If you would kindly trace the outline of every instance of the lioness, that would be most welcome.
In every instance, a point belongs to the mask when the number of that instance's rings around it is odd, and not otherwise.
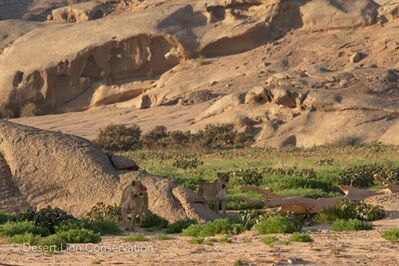
[[[220,210],[220,206],[221,204],[222,213],[225,213],[226,208],[227,204],[227,187],[229,182],[230,174],[228,173],[217,173],[218,179],[212,183],[205,183],[200,185],[198,189],[198,194],[202,197],[208,202],[213,202],[215,205],[215,209],[218,214]]]
[[[146,215],[148,211],[148,196],[146,187],[139,181],[133,179],[132,183],[125,188],[122,194],[121,201],[122,225],[125,230],[134,230],[137,220],[142,221]],[[130,223],[129,220],[129,213],[130,215]]]

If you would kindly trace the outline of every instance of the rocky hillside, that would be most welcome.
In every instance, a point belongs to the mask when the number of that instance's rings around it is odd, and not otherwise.
[[[91,1],[53,9],[46,23],[4,20],[0,24],[0,105],[18,115],[20,108],[27,103],[35,103],[46,116],[18,119],[17,122],[45,128],[65,131],[89,138],[94,137],[98,129],[110,123],[138,123],[146,130],[156,125],[165,125],[172,128],[197,130],[209,123],[234,123],[238,129],[256,136],[257,145],[278,147],[291,145],[307,147],[339,142],[356,143],[379,141],[390,144],[398,144],[399,116],[399,43],[397,39],[399,20],[399,5],[398,1],[345,0],[245,0],[229,1],[150,0],[141,2],[127,1]]]

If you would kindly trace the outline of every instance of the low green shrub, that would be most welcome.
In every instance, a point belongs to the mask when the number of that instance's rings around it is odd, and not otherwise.
[[[8,222],[15,221],[15,215],[3,212],[0,212],[0,225],[5,223]]]
[[[280,240],[279,239],[279,238],[275,237],[277,236],[272,236],[268,235],[263,237],[262,236],[261,242],[267,245],[271,245]]]
[[[173,167],[186,170],[189,169],[195,169],[204,164],[205,163],[198,158],[178,158],[180,159],[176,159],[172,164]]]
[[[102,235],[110,234],[111,235],[116,235],[121,233],[121,230],[116,222],[106,221],[98,221],[76,220],[72,220],[74,221],[69,221],[61,223],[60,225],[56,226],[55,230],[57,233],[60,232],[72,230],[86,229],[91,230]]]
[[[102,202],[97,202],[96,205],[92,207],[90,211],[86,213],[83,217],[84,219],[94,221],[105,221],[118,222],[122,220],[121,211],[120,207],[116,204],[112,205],[108,205]]]
[[[352,231],[367,230],[371,230],[373,229],[373,225],[371,223],[357,219],[351,219],[347,220],[341,219],[340,220],[336,220],[333,224],[332,223],[331,230],[336,231]]]
[[[398,228],[395,228],[386,230],[382,233],[382,237],[391,242],[392,243],[399,243],[399,230]]]
[[[56,233],[56,235],[62,238],[68,243],[98,243],[102,240],[101,239],[100,233],[97,233],[91,230],[85,229],[86,228],[82,228],[78,229],[71,229],[67,231],[61,231]]]
[[[327,181],[314,178],[289,176],[290,177],[286,177],[280,178],[277,182],[273,182],[270,186],[271,191],[279,191],[289,189],[307,188],[308,189],[319,189],[326,192],[333,191],[335,190],[334,185],[330,182]]]
[[[72,220],[76,219],[73,216],[62,210],[58,208],[53,208],[49,206],[47,208],[43,208],[38,211],[33,209],[29,209],[25,212],[17,214],[15,219],[18,221],[32,221],[37,226],[45,228],[51,233],[55,233],[55,226],[56,226],[63,222]]]
[[[46,228],[40,227],[34,224],[34,222],[30,221],[24,221],[22,222],[8,222],[4,224],[0,225],[0,236],[11,236],[24,234],[28,233],[32,233],[34,235],[39,235],[44,236],[49,235],[50,231]]]
[[[195,237],[189,240],[190,245],[191,244],[194,245],[203,244],[205,240],[204,238],[199,237]]]
[[[276,216],[279,217],[283,217],[293,222],[297,227],[301,228],[304,224],[308,218],[306,214],[295,214],[291,212],[282,211],[275,209],[254,209],[248,210],[240,211],[239,216],[243,223],[246,229],[251,229],[255,225],[260,223],[268,219]]]
[[[198,223],[194,220],[181,220],[171,224],[170,224],[167,230],[167,233],[171,234],[175,234],[180,233],[185,229],[191,225],[193,224],[197,224]]]
[[[262,174],[256,169],[240,169],[240,170],[233,172],[232,175],[234,177],[241,181],[243,184],[248,185],[253,185],[258,186],[262,183],[264,178]]]
[[[141,143],[141,130],[139,126],[133,125],[129,127],[125,125],[113,125],[111,124],[104,128],[105,129],[100,129],[100,132],[94,142],[99,148],[108,151],[120,151],[135,150],[141,148],[142,144]]]
[[[40,238],[40,237],[31,233],[26,233],[22,234],[17,234],[12,236],[7,239],[8,243],[13,244],[24,244],[35,245],[39,242]]]
[[[220,233],[229,234],[238,234],[245,230],[243,224],[228,218],[221,218],[202,224],[193,224],[188,227],[182,231],[183,236],[202,237],[214,236],[217,234],[222,234]]]
[[[320,213],[316,217],[316,221],[323,223],[326,222],[332,222],[336,220],[343,219],[352,219],[352,218],[361,220],[366,221],[373,221],[378,220],[384,218],[386,214],[382,207],[373,205],[367,204],[363,202],[360,202],[345,200],[333,207],[327,209]]]
[[[295,232],[300,231],[301,228],[296,225],[293,221],[285,217],[279,216],[275,216],[266,219],[255,225],[254,228],[255,231],[261,234],[283,233],[291,233]]]
[[[37,246],[41,248],[44,251],[51,252],[49,253],[53,252],[66,249],[68,244],[66,240],[61,236],[57,234],[53,234],[43,238],[39,239]]]
[[[148,229],[156,230],[157,229],[167,228],[169,224],[167,220],[153,213],[149,213],[140,223],[140,227]]]
[[[313,239],[307,234],[295,232],[295,233],[292,234],[289,239],[290,242],[313,242]]]
[[[128,242],[145,241],[149,240],[142,234],[140,233],[132,233],[127,236],[122,238],[123,241]]]
[[[374,181],[373,176],[374,174],[378,174],[387,179],[395,182],[399,181],[399,166],[391,162],[385,163],[376,163],[360,165],[352,166],[347,167],[342,171],[341,176],[339,183],[343,185],[348,185],[356,187],[370,187],[374,185]]]

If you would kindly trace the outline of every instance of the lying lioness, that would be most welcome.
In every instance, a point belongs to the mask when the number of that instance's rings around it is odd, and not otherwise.
[[[230,177],[229,173],[217,173],[218,179],[212,183],[205,183],[200,185],[198,189],[198,194],[202,197],[209,203],[211,202],[215,204],[215,209],[218,214],[221,206],[222,213],[225,213],[227,204],[227,188],[229,181],[229,177]]]
[[[146,187],[139,181],[133,179],[132,183],[125,188],[122,194],[121,201],[122,225],[125,230],[134,230],[137,220],[142,221],[147,214],[148,210],[148,196]],[[130,222],[129,219],[129,213],[130,215]]]

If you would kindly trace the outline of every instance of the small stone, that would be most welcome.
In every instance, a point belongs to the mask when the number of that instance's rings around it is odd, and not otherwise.
[[[350,62],[352,63],[356,63],[361,61],[365,56],[365,55],[359,52],[356,52],[350,56]]]

